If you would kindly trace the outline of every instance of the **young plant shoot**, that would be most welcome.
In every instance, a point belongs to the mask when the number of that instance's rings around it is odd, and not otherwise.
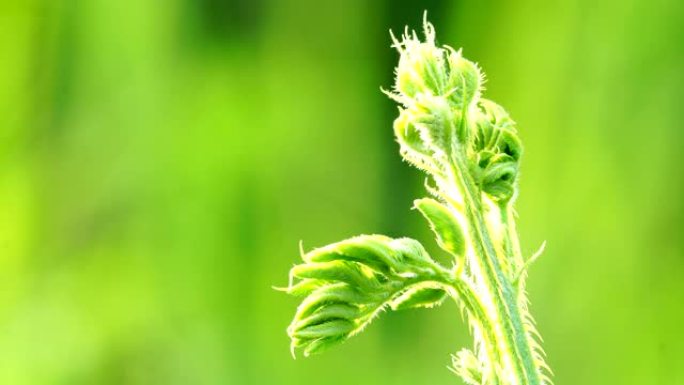
[[[456,302],[467,320],[474,342],[471,348],[462,349],[453,356],[452,370],[469,385],[533,385],[550,384],[550,371],[544,360],[525,292],[526,269],[534,257],[525,261],[520,249],[513,206],[517,193],[517,179],[522,147],[513,121],[501,106],[482,97],[484,76],[476,64],[464,58],[460,51],[435,45],[435,28],[424,20],[424,42],[415,33],[406,31],[400,40],[392,36],[394,46],[400,54],[394,89],[386,94],[400,104],[399,115],[394,122],[394,131],[403,159],[428,174],[425,186],[430,196],[414,200],[414,208],[424,216],[440,248],[450,255],[452,266],[444,266],[433,260],[418,241],[407,238],[395,239],[380,235],[362,235],[301,254],[304,263],[292,267],[287,293],[303,298],[287,331],[291,339],[292,353],[301,350],[305,356],[321,352],[358,334],[385,309],[434,308],[450,297]]]

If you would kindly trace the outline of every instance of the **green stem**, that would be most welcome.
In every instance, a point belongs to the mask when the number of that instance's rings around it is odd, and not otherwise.
[[[464,161],[465,155],[461,149],[452,161],[453,181],[462,193],[466,210],[466,217],[468,222],[468,229],[474,250],[475,262],[482,272],[482,283],[486,286],[485,295],[489,296],[489,303],[493,304],[486,313],[486,323],[492,325],[500,324],[503,329],[494,333],[497,339],[496,343],[500,346],[499,350],[502,356],[500,362],[504,364],[509,361],[516,376],[513,385],[540,385],[541,381],[533,359],[531,347],[522,321],[521,312],[518,306],[516,291],[510,281],[503,271],[499,261],[482,213],[481,193],[468,173]]]
[[[486,315],[486,309],[480,300],[473,287],[467,282],[458,278],[445,280],[449,294],[459,306],[464,306],[468,314],[468,316],[480,321],[478,325],[482,334],[482,342],[490,363],[494,364],[501,355],[497,344],[492,325],[489,323],[489,319]],[[491,379],[491,385],[499,385],[499,379],[495,377]]]

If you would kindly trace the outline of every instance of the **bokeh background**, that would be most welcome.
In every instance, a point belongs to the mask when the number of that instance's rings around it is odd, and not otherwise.
[[[390,128],[397,109],[378,89],[390,85],[397,55],[390,47],[388,28],[418,27],[426,8],[442,43],[464,48],[465,56],[480,63],[488,75],[487,96],[505,106],[517,121],[526,147],[518,205],[523,249],[530,254],[546,239],[546,253],[532,268],[528,290],[557,384],[684,384],[684,167],[682,163],[684,104],[684,2],[672,0],[477,1],[151,0],[1,0],[0,5],[0,384],[460,384],[446,368],[450,354],[471,343],[456,307],[449,303],[436,310],[386,314],[361,335],[320,357],[292,360],[285,331],[298,301],[270,288],[285,284],[287,269],[298,260],[298,240],[309,249],[364,232],[416,237],[435,250],[422,219],[409,209],[414,198],[423,196],[421,174],[401,161]]]

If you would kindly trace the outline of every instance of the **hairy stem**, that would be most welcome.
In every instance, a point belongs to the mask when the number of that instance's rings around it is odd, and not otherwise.
[[[454,181],[463,195],[465,201],[466,215],[473,248],[475,249],[475,262],[481,270],[483,281],[487,287],[486,291],[479,294],[489,296],[487,302],[494,304],[485,315],[489,320],[491,324],[501,325],[495,334],[496,339],[495,343],[500,347],[501,362],[505,364],[511,364],[516,377],[514,384],[527,385],[539,385],[541,381],[536,370],[527,336],[518,307],[517,294],[511,282],[502,269],[483,216],[483,206],[481,196],[472,179],[465,170],[464,162],[465,154],[461,151],[451,163],[453,167]]]

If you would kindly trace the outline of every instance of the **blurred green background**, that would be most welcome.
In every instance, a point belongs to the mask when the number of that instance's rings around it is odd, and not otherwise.
[[[0,384],[460,384],[446,368],[450,354],[471,343],[456,307],[449,303],[439,309],[385,314],[360,336],[320,357],[292,360],[285,331],[298,301],[270,288],[285,284],[289,267],[298,260],[298,240],[309,249],[364,232],[416,237],[435,249],[422,219],[409,209],[413,198],[423,196],[421,174],[401,161],[390,128],[397,109],[378,89],[391,84],[395,60],[387,30],[419,25],[426,8],[442,43],[464,48],[465,56],[480,63],[488,76],[487,96],[505,106],[517,121],[526,148],[518,207],[524,252],[531,253],[547,240],[546,254],[532,267],[528,289],[557,384],[684,384],[684,168],[682,164],[684,105],[684,2],[671,0],[479,1],[149,0],[64,1],[60,0],[0,0]]]

